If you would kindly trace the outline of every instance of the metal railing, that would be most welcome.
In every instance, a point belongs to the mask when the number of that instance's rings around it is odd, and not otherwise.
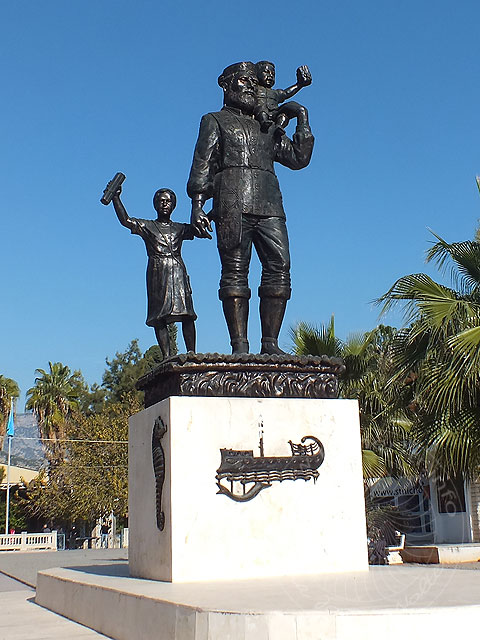
[[[17,550],[21,551],[38,550],[50,549],[51,550],[57,550],[57,530],[50,533],[31,533],[23,532],[19,534],[4,534],[0,535],[0,551],[4,551]]]

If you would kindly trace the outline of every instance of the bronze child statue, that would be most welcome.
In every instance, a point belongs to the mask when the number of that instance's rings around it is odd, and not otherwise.
[[[254,114],[261,126],[261,131],[268,131],[269,127],[275,123],[279,132],[282,133],[284,128],[288,123],[290,119],[290,110],[289,103],[279,107],[279,104],[292,97],[302,88],[312,83],[312,78],[308,66],[302,65],[296,70],[297,82],[284,90],[280,89],[273,89],[275,82],[275,66],[272,62],[266,61],[260,61],[255,64],[257,74],[258,84],[256,90],[256,105]]]
[[[176,195],[172,190],[164,188],[159,190],[154,194],[153,205],[157,213],[157,220],[151,220],[129,217],[120,197],[122,188],[118,185],[112,198],[114,209],[121,224],[130,230],[132,234],[140,235],[145,243],[148,256],[148,262],[146,278],[148,307],[146,324],[154,328],[156,337],[164,358],[170,357],[170,344],[167,324],[182,322],[182,331],[187,351],[195,352],[196,344],[195,321],[197,317],[194,310],[189,277],[181,255],[181,245],[184,240],[191,240],[195,237],[192,225],[171,221],[170,217],[176,205]],[[105,191],[109,190],[110,182]]]

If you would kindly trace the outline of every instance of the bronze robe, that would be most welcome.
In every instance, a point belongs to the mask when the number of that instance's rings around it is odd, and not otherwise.
[[[146,278],[148,306],[146,324],[150,326],[155,326],[161,322],[170,323],[184,320],[190,318],[195,320],[197,316],[194,311],[190,281],[181,254],[181,247],[183,240],[192,240],[194,236],[191,225],[174,222],[163,223],[156,220],[150,220],[130,218],[132,224],[130,233],[140,235],[145,243],[148,256],[148,262]]]

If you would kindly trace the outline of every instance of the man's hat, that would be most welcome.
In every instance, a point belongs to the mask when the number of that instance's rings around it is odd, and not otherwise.
[[[239,72],[249,71],[256,75],[256,71],[255,64],[249,61],[245,61],[232,64],[225,68],[222,73],[218,78],[218,83],[223,89],[225,86],[225,82],[233,75]]]

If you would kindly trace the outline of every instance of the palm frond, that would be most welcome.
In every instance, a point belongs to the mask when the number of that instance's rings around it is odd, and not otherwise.
[[[475,241],[468,241],[452,243],[448,243],[439,236],[430,230],[433,235],[437,238],[438,242],[433,245],[427,252],[427,262],[433,261],[438,265],[439,269],[444,270],[449,261],[453,262],[451,269],[451,276],[457,287],[461,288],[463,295],[480,287],[480,244]]]
[[[305,322],[301,322],[294,327],[290,329],[290,337],[292,341],[294,353],[298,355],[315,355],[319,356],[326,355],[332,357],[339,357],[342,352],[342,341],[335,336],[334,325],[334,316],[332,315],[329,324],[318,327]]]
[[[419,312],[429,312],[438,316],[436,309],[437,306],[441,307],[444,315],[452,314],[451,308],[458,300],[458,296],[454,290],[437,283],[426,274],[419,273],[405,276],[397,280],[387,293],[380,297],[376,302],[383,305],[381,312],[381,316],[389,311],[396,305],[400,303],[404,304],[404,316],[407,323],[411,322],[418,316]]]
[[[463,375],[471,370],[480,371],[480,317],[478,320],[479,324],[450,337],[447,341],[447,345],[452,349],[452,368],[462,368]]]
[[[375,478],[382,477],[386,475],[386,469],[385,464],[382,458],[375,452],[371,450],[367,449],[362,449],[362,462],[363,474],[364,478]]]

